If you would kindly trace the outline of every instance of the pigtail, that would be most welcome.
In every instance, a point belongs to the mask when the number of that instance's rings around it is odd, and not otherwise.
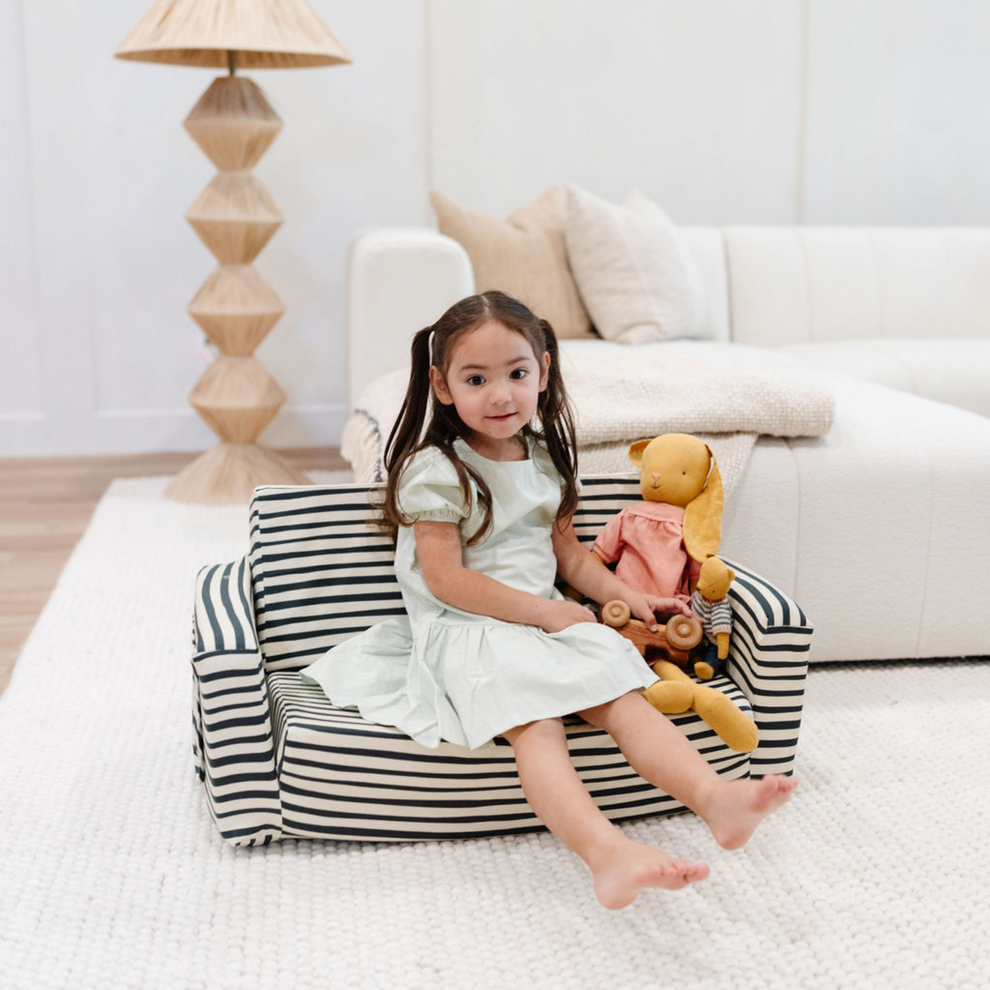
[[[540,395],[537,407],[542,428],[537,437],[543,441],[554,464],[564,483],[564,489],[557,515],[558,526],[570,519],[576,509],[578,500],[577,479],[578,470],[576,436],[573,411],[565,389],[559,358],[559,346],[553,329],[547,321],[540,319],[538,325],[543,334],[546,352],[551,356],[546,389]]]
[[[411,346],[411,365],[410,376],[400,413],[392,427],[385,445],[384,462],[386,473],[386,485],[380,497],[372,499],[372,504],[379,514],[373,523],[395,543],[399,525],[405,524],[397,502],[398,481],[406,462],[417,448],[429,407],[431,389],[429,379],[431,326],[420,330],[414,335]]]
[[[393,425],[385,445],[384,464],[390,483],[395,472],[414,450],[419,441],[429,408],[431,389],[429,378],[430,360],[430,335],[434,328],[426,327],[417,332],[412,339],[410,378],[399,415]]]
[[[372,502],[379,514],[373,523],[395,543],[399,526],[407,526],[412,523],[401,511],[398,501],[399,483],[408,461],[419,451],[428,447],[438,447],[455,468],[465,503],[470,511],[473,501],[470,480],[474,481],[478,490],[478,500],[484,514],[478,530],[465,542],[470,546],[482,541],[491,527],[493,511],[490,489],[479,473],[461,461],[453,447],[453,439],[467,434],[467,428],[453,406],[447,406],[437,402],[429,378],[431,359],[431,335],[439,328],[441,341],[451,336],[442,332],[450,311],[436,325],[419,330],[412,339],[410,378],[400,412],[386,442],[384,457],[387,480],[383,495]],[[442,354],[437,354],[437,362],[442,364]]]

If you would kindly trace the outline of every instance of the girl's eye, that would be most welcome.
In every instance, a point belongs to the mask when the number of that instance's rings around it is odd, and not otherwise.
[[[510,378],[521,379],[529,375],[527,369],[523,368],[518,368],[511,371]]]
[[[483,377],[479,375],[472,375],[467,380],[467,384],[475,386],[479,386],[484,383]]]

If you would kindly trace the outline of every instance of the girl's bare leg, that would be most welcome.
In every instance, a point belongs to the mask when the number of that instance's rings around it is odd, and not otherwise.
[[[669,719],[655,709],[638,692],[631,692],[613,701],[581,712],[582,717],[610,734],[634,769],[645,779],[683,803],[705,820],[719,844],[728,849],[736,849],[746,843],[761,820],[788,800],[797,783],[796,779],[780,775],[769,775],[758,781],[751,780],[723,781]]]
[[[524,793],[533,811],[548,828],[585,861],[593,873],[596,896],[608,908],[621,908],[632,902],[644,886],[679,889],[708,875],[707,865],[672,859],[657,849],[637,843],[627,837],[602,814],[583,785],[570,761],[564,729],[560,719],[548,719],[530,723],[504,732],[505,737],[512,744]]]

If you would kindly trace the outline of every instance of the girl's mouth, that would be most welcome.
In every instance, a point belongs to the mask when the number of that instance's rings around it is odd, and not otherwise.
[[[511,417],[515,415],[515,413],[510,413],[502,415],[496,416],[490,416],[486,418],[498,421],[506,420]]]

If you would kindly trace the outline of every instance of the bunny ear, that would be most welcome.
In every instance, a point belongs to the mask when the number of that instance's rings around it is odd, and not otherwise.
[[[683,533],[685,546],[690,556],[695,560],[702,562],[708,557],[716,554],[720,546],[721,538],[721,523],[724,501],[722,482],[715,458],[710,448],[706,445],[711,461],[711,465],[707,482],[701,493],[686,506],[683,524]]]
[[[628,453],[629,460],[637,467],[642,467],[643,453],[652,440],[641,440],[630,445]]]

